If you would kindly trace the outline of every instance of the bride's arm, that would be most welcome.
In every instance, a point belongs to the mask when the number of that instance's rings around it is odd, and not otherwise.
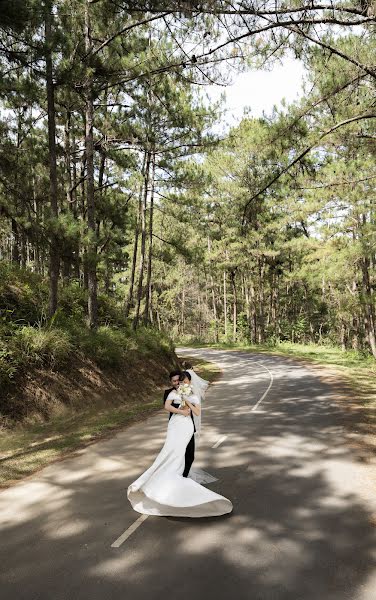
[[[190,412],[189,408],[177,408],[171,405],[173,401],[173,399],[167,399],[163,408],[167,411],[172,413],[181,414],[185,416],[188,416]]]
[[[191,409],[194,415],[199,416],[201,412],[201,408],[200,404],[191,403],[187,397],[185,397],[185,401],[187,406]]]

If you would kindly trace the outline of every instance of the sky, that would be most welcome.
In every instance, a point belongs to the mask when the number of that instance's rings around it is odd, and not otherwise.
[[[256,117],[262,116],[264,111],[268,116],[272,111],[274,105],[281,106],[281,102],[284,97],[287,102],[291,102],[302,96],[302,91],[304,68],[300,61],[290,58],[285,58],[281,64],[274,65],[273,69],[267,71],[263,70],[245,72],[234,76],[232,85],[224,87],[213,85],[206,86],[206,91],[211,101],[217,101],[224,91],[226,95],[226,113],[221,126],[225,129],[238,123],[243,115],[244,108],[250,108],[250,115]]]

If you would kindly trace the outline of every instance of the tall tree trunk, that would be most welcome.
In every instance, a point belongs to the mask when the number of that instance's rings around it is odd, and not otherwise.
[[[138,206],[134,240],[133,249],[132,264],[130,280],[130,285],[127,299],[124,312],[126,317],[128,317],[133,303],[133,298],[135,277],[136,269],[139,238],[141,225],[142,214],[142,204],[144,192],[145,170],[146,164],[147,152],[145,151],[143,158],[143,162],[141,171],[143,176],[142,178],[142,182],[140,186]]]
[[[106,257],[105,261],[104,280],[104,289],[107,296],[111,294],[112,290],[112,281],[113,271],[112,266],[108,259]]]
[[[213,317],[214,323],[215,342],[218,343],[219,339],[218,324],[218,317],[217,304],[215,296],[215,287],[214,280],[212,272],[211,257],[211,240],[208,234],[207,241],[208,247],[209,263],[210,283],[212,302]]]
[[[344,321],[341,320],[340,331],[340,337],[341,349],[344,353],[346,350],[346,326],[344,322]]]
[[[141,213],[141,247],[139,267],[139,272],[137,294],[135,315],[133,321],[133,329],[137,328],[139,322],[143,288],[143,281],[145,260],[146,238],[146,220],[147,202],[149,187],[150,166],[151,158],[150,151],[148,151],[146,160],[145,177],[143,199],[143,203]]]
[[[263,343],[265,339],[265,318],[264,295],[264,282],[263,278],[264,272],[264,268],[260,260],[258,261],[259,271],[259,290],[258,288],[259,296],[259,318],[258,341],[259,343]]]
[[[248,280],[246,275],[244,275],[244,282],[245,304],[246,311],[247,327],[247,336],[252,342],[252,334],[251,319],[250,300],[250,296],[248,284]]]
[[[213,316],[215,328],[215,343],[218,343],[219,341],[218,321],[218,317],[217,304],[215,294],[215,285],[213,275],[210,275],[210,281],[212,298]]]
[[[71,212],[73,209],[73,188],[72,183],[71,160],[71,145],[70,140],[71,118],[71,113],[69,109],[67,109],[64,128],[64,150],[65,154],[66,194],[67,210]],[[71,240],[64,239],[62,246],[61,258],[63,263],[62,270],[63,280],[69,280],[71,276],[71,271],[73,260],[73,248]]]
[[[71,203],[71,208],[74,220],[78,220],[79,216],[79,211],[77,189],[78,191],[77,172],[77,166],[76,161],[75,154],[73,154],[73,158],[71,166],[71,178],[73,190],[71,194],[70,194],[72,202]],[[72,257],[73,275],[78,281],[80,277],[80,238],[78,235],[73,242]],[[70,136],[70,146],[75,152],[76,148],[76,143],[74,131],[73,127]]]
[[[96,228],[95,202],[94,187],[94,152],[93,129],[94,114],[93,101],[93,78],[90,67],[85,72],[85,140],[87,176],[86,181],[87,209],[87,218],[88,234],[89,238],[87,251],[88,271],[88,326],[93,329],[97,327],[98,315],[97,286],[97,251]],[[89,62],[92,50],[90,14],[90,5],[89,0],[86,0],[85,7],[85,48],[87,59]]]
[[[281,333],[281,328],[280,305],[280,296],[279,292],[280,288],[280,277],[277,275],[275,279],[275,290],[273,290],[274,294],[274,304],[275,326],[275,330],[276,338],[279,344]]]
[[[185,289],[185,285],[183,284],[182,296],[181,307],[181,329],[180,333],[183,337],[185,334],[185,296],[186,292]]]
[[[106,164],[106,153],[103,149],[100,152],[100,161],[98,179],[98,191],[101,197],[102,195],[103,197],[103,192],[104,176]]]
[[[273,267],[269,267],[269,278],[268,276],[269,282],[269,309],[267,319],[267,324],[270,325],[270,332],[274,332],[272,333],[275,334],[275,322],[274,299],[274,271]]]
[[[26,270],[27,264],[27,240],[24,229],[21,232],[21,267]]]
[[[237,338],[237,293],[235,277],[236,271],[231,269],[230,274],[230,278],[232,287],[233,299],[233,341],[235,342]]]
[[[85,222],[86,216],[86,151],[82,157],[80,173],[80,177],[81,185],[80,183],[81,192],[80,197],[81,201],[80,203],[81,217],[83,222]],[[86,291],[88,288],[88,270],[87,249],[86,245],[83,245],[82,252],[82,272],[83,286]]]
[[[152,260],[153,240],[153,212],[154,208],[155,170],[155,154],[153,151],[151,158],[150,194],[149,215],[149,230],[148,234],[149,239],[148,256],[148,266],[147,270],[146,291],[144,317],[143,317],[145,322],[150,321],[151,293]]]
[[[20,265],[21,260],[20,251],[20,247],[19,230],[17,222],[13,217],[11,220],[12,233],[11,256],[12,262],[17,263],[15,264]]]
[[[160,314],[157,308],[156,314],[157,320],[158,329],[160,332],[162,328],[161,323]]]
[[[250,288],[250,292],[252,305],[252,341],[253,343],[257,343],[258,339],[258,321],[256,301],[256,292],[253,281],[251,278]]]
[[[352,318],[351,327],[351,335],[352,333],[351,341],[351,345],[352,349],[357,350],[359,350],[359,320],[357,315],[353,314]],[[350,289],[351,289],[351,293],[353,296],[357,294],[357,282],[354,280]]]
[[[42,274],[41,262],[40,247],[40,238],[38,233],[35,240],[34,247],[34,269],[37,274]],[[40,207],[39,202],[37,198],[36,191],[35,174],[35,170],[33,166],[32,173],[32,181],[33,203],[33,207],[36,219],[39,223],[40,217]]]
[[[364,317],[364,321],[366,333],[373,356],[376,358],[376,322],[375,307],[373,299],[372,289],[369,272],[369,259],[363,257],[361,262],[363,285],[363,289],[364,297],[363,301]]]
[[[130,280],[130,285],[124,311],[125,317],[128,317],[132,306],[133,300],[134,285],[137,260],[138,247],[139,237],[140,232],[139,229],[139,217],[137,217],[137,221],[134,234],[133,252],[132,261],[132,266]],[[139,203],[138,216],[141,212],[142,208],[142,197],[143,191],[141,191],[139,197]]]
[[[146,217],[149,188],[150,175],[152,156],[150,140],[153,138],[153,129],[151,115],[153,102],[151,81],[150,76],[148,82],[146,121],[146,138],[147,142],[146,147],[147,150],[145,171],[143,204],[141,214],[141,246],[137,295],[135,315],[133,321],[133,329],[135,330],[138,326],[140,316],[141,304],[143,292],[143,283],[145,263],[146,253]],[[149,38],[148,40],[149,50],[151,46],[152,34],[151,29],[149,29]],[[148,298],[150,289],[148,287],[146,295]],[[144,314],[147,316],[147,312]]]
[[[49,158],[50,192],[50,205],[53,224],[50,240],[49,286],[49,315],[51,316],[56,312],[58,303],[58,283],[60,263],[59,238],[56,232],[58,213],[58,193],[57,170],[56,143],[56,126],[55,105],[53,75],[52,62],[52,2],[49,0],[45,0],[45,55],[46,77],[47,107]]]
[[[202,303],[200,285],[200,279],[198,274],[198,286],[197,284],[198,290],[198,339],[201,340],[202,334]]]
[[[227,318],[227,295],[226,274],[226,269],[223,274],[223,300],[224,320],[224,332],[226,340],[227,340],[228,327]]]
[[[20,267],[22,263],[22,243],[23,233],[20,227],[18,219],[22,215],[23,211],[22,201],[21,203],[16,191],[16,194],[14,198],[14,207],[15,213],[11,220],[12,232],[12,261]],[[23,135],[22,131],[23,127],[23,120],[24,112],[21,108],[17,108],[17,145],[16,160],[15,183],[15,187],[18,191],[19,183],[19,177],[21,169],[20,162],[22,139]],[[19,74],[17,74],[17,83],[19,80]]]

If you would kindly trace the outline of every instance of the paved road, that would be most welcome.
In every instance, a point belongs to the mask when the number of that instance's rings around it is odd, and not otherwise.
[[[320,380],[316,373],[297,363],[277,357],[205,349],[187,352],[219,363],[224,371],[222,379],[210,388],[206,399],[201,443],[196,464],[219,478],[209,487],[232,499],[234,512],[226,517],[195,519],[149,517],[118,547],[111,546],[140,516],[130,508],[126,498],[126,487],[150,464],[163,443],[168,416],[163,412],[80,451],[77,456],[53,464],[34,476],[0,493],[1,536],[0,553],[0,596],[2,600],[165,600],[171,597],[181,600],[203,599],[272,600],[376,600],[376,500],[370,490],[371,480],[368,466],[360,461],[346,441],[347,432],[343,406],[336,404],[334,391]]]

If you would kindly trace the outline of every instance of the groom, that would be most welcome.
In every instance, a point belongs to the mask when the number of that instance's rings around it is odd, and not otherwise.
[[[189,472],[192,464],[194,460],[195,444],[194,436],[194,432],[192,437],[189,442],[186,449],[185,456],[185,466],[183,474],[183,477],[188,477]],[[181,371],[177,370],[171,372],[169,376],[171,385],[172,387],[164,391],[164,403],[165,403],[170,392],[177,389],[180,381]],[[173,413],[169,413],[169,417],[170,419]],[[191,413],[191,417],[194,425],[193,417]],[[194,431],[196,431],[195,424],[194,426]],[[171,404],[174,406],[176,405],[173,403]]]

